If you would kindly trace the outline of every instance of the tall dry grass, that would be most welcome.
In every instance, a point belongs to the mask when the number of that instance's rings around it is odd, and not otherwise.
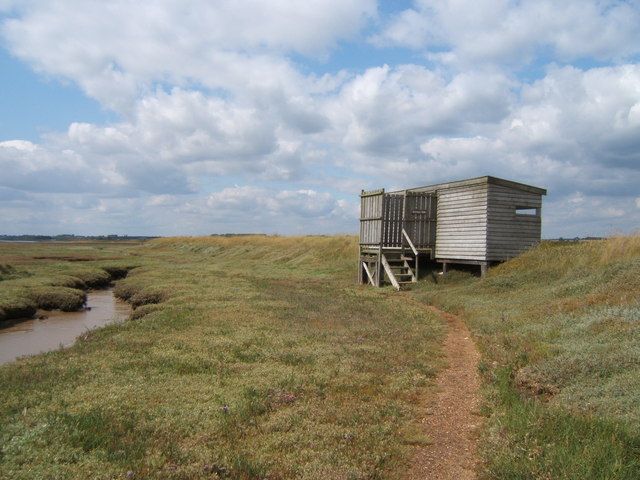
[[[625,261],[635,259],[640,257],[640,232],[638,232],[633,235],[618,235],[608,238],[604,243],[600,259],[600,263],[608,263],[616,261]]]

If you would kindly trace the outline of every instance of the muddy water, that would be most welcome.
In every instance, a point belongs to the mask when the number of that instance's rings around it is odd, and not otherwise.
[[[70,346],[78,336],[87,331],[117,321],[124,320],[129,314],[131,310],[128,304],[115,299],[112,290],[103,290],[88,293],[87,307],[91,308],[80,312],[41,311],[37,314],[49,317],[42,320],[37,319],[22,321],[5,328],[0,328],[0,364],[8,363],[20,357]]]

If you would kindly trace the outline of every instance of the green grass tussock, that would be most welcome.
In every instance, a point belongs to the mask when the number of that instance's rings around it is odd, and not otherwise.
[[[0,321],[13,319],[16,318],[28,318],[32,316],[36,313],[36,308],[32,300],[19,297],[14,297],[9,300],[0,298]]]
[[[547,242],[519,257],[492,269],[484,279],[461,275],[444,282],[421,284],[411,295],[464,315],[484,355],[480,368],[486,383],[490,427],[484,440],[487,463],[486,478],[573,478],[577,479],[640,478],[640,466],[637,455],[640,444],[640,274],[640,235],[598,241],[565,243]]]
[[[161,291],[157,290],[153,291],[147,289],[143,286],[135,282],[135,279],[129,279],[118,282],[114,290],[114,295],[118,298],[131,304],[136,309],[144,305],[161,303],[169,298],[170,294],[165,291]]]
[[[12,278],[15,276],[16,272],[14,267],[10,264],[0,264],[0,281]]]
[[[27,293],[30,299],[36,304],[38,308],[46,310],[53,310],[57,309],[69,312],[76,311],[83,307],[86,302],[86,295],[83,291],[72,288],[52,286],[42,286],[31,290]]]

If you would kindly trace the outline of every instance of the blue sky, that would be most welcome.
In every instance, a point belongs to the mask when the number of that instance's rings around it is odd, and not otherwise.
[[[358,191],[373,188],[400,189],[491,174],[549,189],[543,208],[543,235],[547,238],[632,233],[640,227],[640,1],[552,0],[418,0],[414,1],[320,0],[311,3],[280,0],[192,0],[28,1],[0,0],[0,234],[57,234],[204,235],[212,233],[323,234],[358,232]]]
[[[0,119],[0,141],[19,139],[39,142],[42,135],[48,132],[57,132],[66,130],[71,123],[80,121],[84,122],[105,123],[117,118],[113,113],[101,108],[100,103],[86,96],[77,86],[70,82],[38,74],[25,63],[14,57],[5,49],[0,49],[0,104],[4,113]]]

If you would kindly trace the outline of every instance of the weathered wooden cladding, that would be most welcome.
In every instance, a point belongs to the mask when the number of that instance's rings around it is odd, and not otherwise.
[[[539,242],[541,237],[541,217],[542,195],[538,192],[527,189],[511,188],[503,184],[487,183],[490,201],[488,206],[487,260],[492,261],[502,261],[512,258],[529,249]],[[519,214],[518,209],[532,209],[536,214]]]
[[[435,258],[486,260],[487,210],[488,199],[486,185],[482,183],[466,183],[462,185],[449,184],[447,188],[438,191],[437,224]]]
[[[539,242],[541,237],[541,198],[547,191],[537,187],[489,176],[411,189],[410,191],[425,191],[438,192],[436,248],[436,258],[443,261],[474,260],[481,262],[503,261],[516,256]],[[520,215],[517,210],[527,211]]]
[[[373,246],[381,244],[382,236],[383,210],[384,195],[384,189],[377,190],[368,192],[362,191],[361,196],[360,234],[360,244]]]
[[[443,264],[452,263],[472,263],[482,265],[483,274],[490,262],[504,261],[523,253],[540,241],[542,196],[546,194],[546,190],[536,187],[489,176],[385,193],[383,189],[361,193],[361,260],[363,248],[368,250],[368,256],[375,246],[382,256],[383,249],[406,248],[403,230],[419,250],[427,251]]]

